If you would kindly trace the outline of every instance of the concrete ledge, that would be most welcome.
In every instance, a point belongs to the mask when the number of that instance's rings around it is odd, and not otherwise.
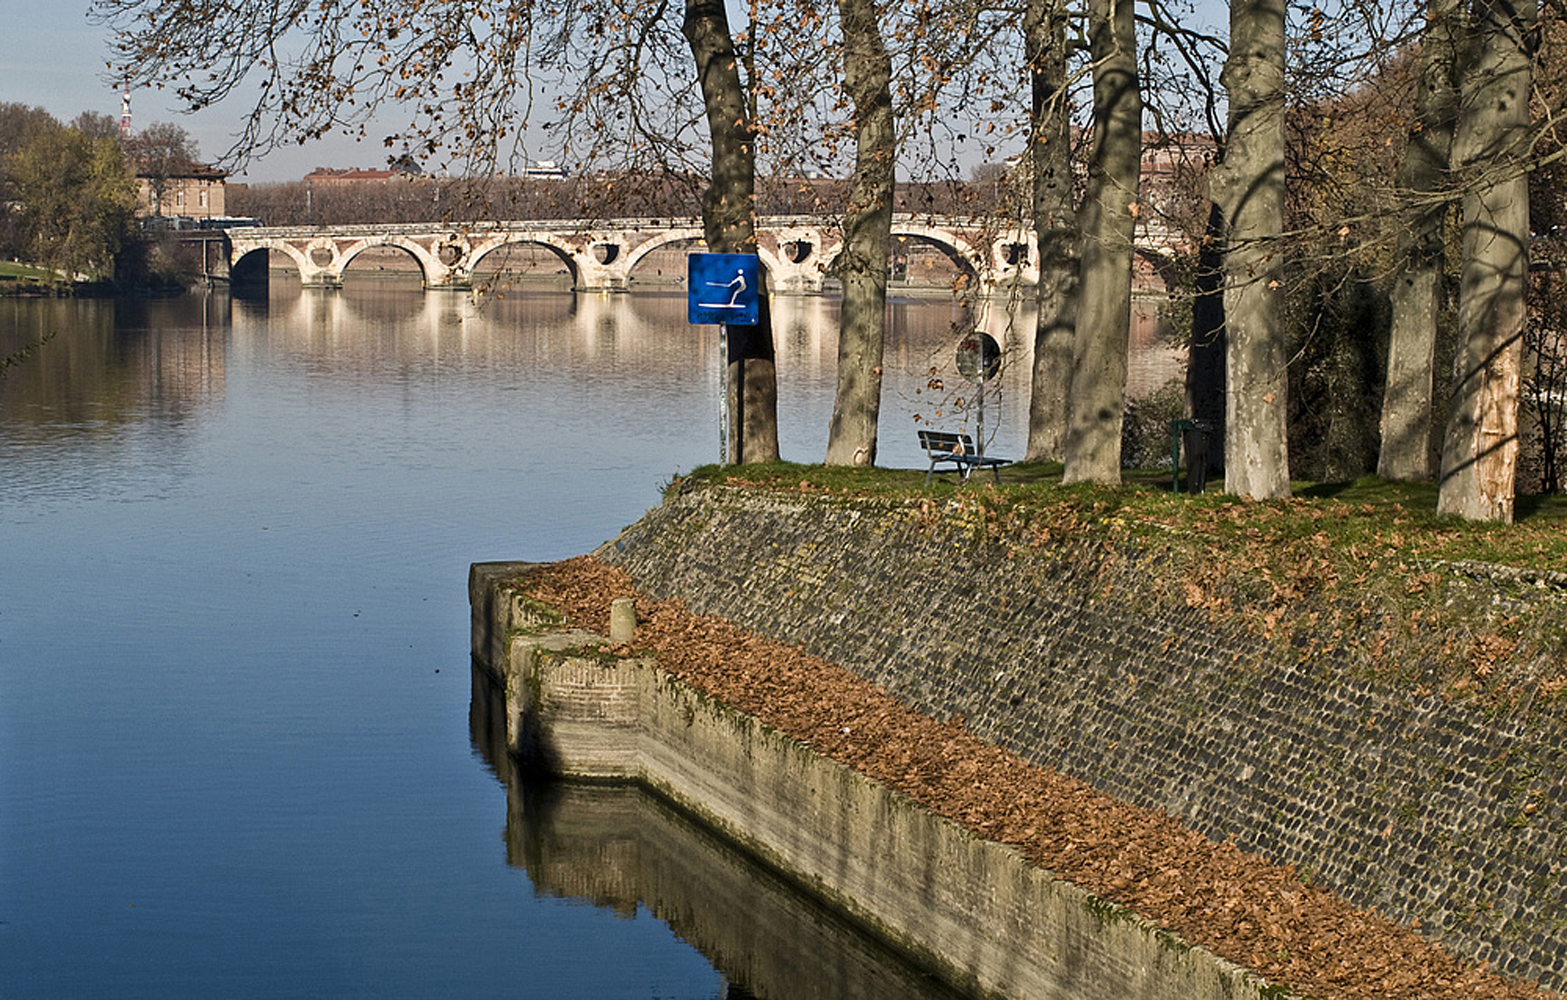
[[[538,614],[504,584],[523,564],[485,564],[472,575],[475,665],[506,695],[502,721],[507,748],[526,766],[567,777],[640,782],[696,817],[751,854],[960,988],[990,995],[1087,1000],[1242,998],[1276,994],[1252,975],[1032,866],[1014,850],[982,839],[830,759],[685,685],[648,658],[617,658],[602,652],[606,640],[583,632],[543,631]]]

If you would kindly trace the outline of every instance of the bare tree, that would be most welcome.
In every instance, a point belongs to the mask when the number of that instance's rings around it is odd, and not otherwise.
[[[1525,452],[1520,461],[1520,485],[1524,480],[1525,461],[1531,460],[1528,479],[1543,493],[1559,493],[1567,489],[1567,378],[1567,301],[1561,276],[1567,272],[1567,162],[1561,158],[1567,146],[1549,123],[1567,92],[1563,76],[1567,69],[1551,59],[1536,60],[1534,109],[1536,118],[1546,123],[1535,151],[1541,165],[1530,173],[1531,264],[1529,286],[1529,314],[1524,347],[1521,431]],[[1559,10],[1541,10],[1541,48],[1561,44],[1567,31]]]
[[[1224,162],[1215,175],[1216,199],[1224,214],[1227,235],[1225,309],[1227,347],[1225,445],[1226,492],[1265,500],[1290,495],[1286,426],[1285,327],[1283,310],[1282,231],[1285,172],[1283,128],[1284,112],[1285,0],[1230,0],[1230,52],[1221,79],[1230,99],[1228,137]]]
[[[1463,0],[1431,0],[1422,39],[1414,118],[1399,171],[1398,185],[1409,206],[1398,240],[1394,280],[1391,288],[1392,318],[1388,366],[1382,408],[1378,475],[1391,480],[1428,480],[1432,474],[1432,409],[1434,354],[1438,321],[1442,307],[1445,252],[1443,225],[1450,205],[1446,184],[1457,104],[1456,54],[1464,20]]]
[[[1033,461],[1060,461],[1064,459],[1079,275],[1078,245],[1079,235],[1073,167],[1069,81],[1070,47],[1068,39],[1069,12],[1066,0],[1027,0],[1024,20],[1025,52],[1030,80],[1029,161],[1032,172],[1032,220],[1039,250],[1038,305],[1034,346],[1026,459]]]
[[[152,215],[163,215],[163,200],[171,180],[196,167],[198,152],[194,142],[183,127],[167,122],[156,122],[126,140],[125,145],[135,174],[146,181],[150,195]]]
[[[1094,81],[1094,145],[1082,209],[1081,278],[1074,344],[1070,421],[1067,427],[1064,482],[1120,483],[1120,452],[1129,341],[1133,238],[1139,203],[1142,107],[1132,0],[1092,0],[1089,6],[1089,35]]]
[[[1518,442],[1517,415],[1529,251],[1527,162],[1533,73],[1531,56],[1538,11],[1533,0],[1475,0],[1453,151],[1463,189],[1463,262],[1460,289],[1458,383],[1453,396],[1443,442],[1438,511],[1472,519],[1511,522],[1513,515]]]
[[[86,111],[79,114],[69,123],[70,127],[91,139],[118,139],[120,135],[120,125],[118,120],[112,116],[98,112]]]
[[[830,465],[873,465],[876,457],[886,313],[887,270],[898,145],[890,90],[892,63],[879,31],[876,0],[838,0],[843,46],[844,86],[853,105],[856,146],[856,162],[848,205],[843,217],[844,243],[835,268],[843,287],[838,352],[836,391],[825,461]]]
[[[738,68],[739,61],[722,0],[687,0],[683,32],[690,46],[704,100],[712,143],[712,180],[703,201],[704,228],[708,247],[719,254],[756,252],[755,153],[752,117]],[[764,277],[759,293],[762,312],[758,326],[728,326],[729,453],[735,463],[776,461],[778,457],[776,366]]]
[[[1538,486],[1542,493],[1561,493],[1567,483],[1563,467],[1567,457],[1567,307],[1560,290],[1560,275],[1567,266],[1559,250],[1545,267],[1532,272],[1530,284],[1530,322],[1526,334],[1524,352],[1523,392],[1532,421],[1538,459]]]

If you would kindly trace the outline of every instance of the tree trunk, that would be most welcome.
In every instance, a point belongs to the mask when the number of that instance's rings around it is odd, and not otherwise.
[[[1038,307],[1034,347],[1026,460],[1033,461],[1060,461],[1064,459],[1078,285],[1078,232],[1072,172],[1070,106],[1067,82],[1069,52],[1066,35],[1068,16],[1066,0],[1028,0],[1024,23],[1026,55],[1032,83],[1030,150],[1034,225],[1039,255]]]
[[[849,201],[843,220],[844,244],[835,267],[843,287],[838,353],[836,391],[825,462],[830,465],[873,465],[876,457],[886,308],[887,273],[897,148],[890,92],[891,60],[879,34],[875,0],[838,0],[844,43],[845,87],[854,104],[857,157]]]
[[[1222,430],[1225,413],[1225,368],[1226,348],[1223,292],[1224,278],[1224,216],[1218,205],[1210,202],[1204,237],[1199,248],[1192,311],[1192,328],[1185,384],[1186,400],[1192,418],[1203,422],[1212,434]],[[1214,447],[1207,449],[1206,471],[1216,471],[1222,464],[1222,450]]]
[[[1067,431],[1064,481],[1118,484],[1131,316],[1132,251],[1140,175],[1142,106],[1138,71],[1133,0],[1092,0],[1090,7],[1090,51],[1094,69],[1094,146],[1082,211],[1081,284],[1071,383],[1071,414]]]
[[[718,253],[755,253],[755,157],[749,110],[739,73],[738,61],[722,0],[687,0],[683,31],[693,55],[707,113],[713,151],[711,181],[703,200],[704,231],[708,249]],[[759,282],[761,314],[758,326],[728,326],[729,453],[734,463],[770,462],[779,459],[775,352],[771,333],[765,272]]]
[[[1282,231],[1285,172],[1283,128],[1284,106],[1285,0],[1231,0],[1231,48],[1221,78],[1230,100],[1229,124],[1224,163],[1214,178],[1227,230],[1224,304],[1226,329],[1225,491],[1258,499],[1288,498],[1286,335],[1283,310]]]
[[[1383,396],[1378,474],[1388,480],[1429,480],[1432,475],[1432,408],[1434,349],[1441,306],[1444,259],[1443,227],[1448,203],[1440,198],[1446,181],[1457,105],[1456,48],[1463,19],[1462,0],[1430,0],[1423,40],[1416,100],[1416,121],[1410,131],[1398,178],[1401,192],[1411,203],[1398,239],[1396,274],[1390,291],[1392,319],[1387,378]]]
[[[1523,162],[1527,151],[1532,70],[1530,49],[1537,14],[1534,0],[1476,0],[1453,150],[1464,186],[1462,264],[1459,306],[1459,369],[1443,442],[1438,512],[1478,520],[1512,521],[1518,444],[1518,393],[1529,249],[1528,184]]]

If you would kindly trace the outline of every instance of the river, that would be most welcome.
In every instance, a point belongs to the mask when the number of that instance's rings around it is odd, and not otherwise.
[[[333,293],[279,283],[264,301],[203,292],[164,302],[0,300],[0,357],[49,333],[54,337],[0,383],[0,992],[8,997],[317,996],[745,997],[868,981],[918,985],[923,977],[798,898],[773,904],[766,880],[651,801],[585,791],[542,798],[518,785],[471,730],[466,569],[473,560],[559,558],[587,551],[642,514],[672,475],[718,458],[717,331],[684,323],[684,299],[671,294],[583,295],[536,289],[488,299],[360,279]],[[950,419],[961,380],[949,369],[960,307],[928,298],[894,303],[882,424],[882,464],[922,467],[912,414]],[[831,405],[837,304],[830,298],[777,299],[781,449],[789,460],[819,461]],[[1012,349],[986,413],[992,454],[1019,455],[1025,434],[1027,354],[1000,309],[979,319]],[[1155,349],[1136,368],[1146,387],[1171,373],[1172,358]],[[701,893],[667,859],[695,857],[710,877]]]

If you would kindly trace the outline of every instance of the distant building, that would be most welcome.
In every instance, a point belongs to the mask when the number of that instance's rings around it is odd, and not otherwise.
[[[318,167],[304,176],[304,182],[308,185],[332,186],[371,183],[385,183],[398,175],[390,169],[374,169]]]
[[[305,185],[344,186],[368,184],[386,184],[396,180],[409,180],[421,176],[417,170],[411,170],[398,165],[387,168],[376,169],[317,167],[303,178]]]
[[[1145,132],[1143,136],[1143,152],[1140,172],[1142,196],[1155,210],[1164,213],[1176,212],[1175,203],[1185,196],[1190,196],[1190,188],[1197,184],[1197,190],[1206,191],[1206,185],[1198,183],[1213,166],[1217,156],[1217,145],[1211,136],[1191,133],[1164,134]]]
[[[170,163],[156,173],[145,164],[139,164],[137,171],[138,193],[136,214],[141,217],[156,218],[183,218],[199,220],[226,216],[225,191],[226,172],[191,161]]]
[[[567,178],[570,173],[569,169],[552,160],[540,160],[528,164],[523,171],[523,176],[538,178]]]

